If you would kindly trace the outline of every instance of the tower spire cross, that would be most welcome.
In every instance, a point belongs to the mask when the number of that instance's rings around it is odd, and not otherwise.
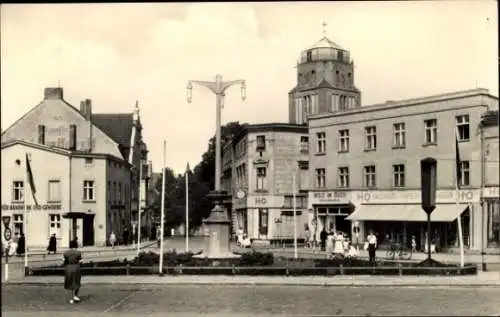
[[[322,24],[323,28],[323,32],[322,30],[324,36],[326,36],[326,32],[327,22],[325,21],[324,20]]]

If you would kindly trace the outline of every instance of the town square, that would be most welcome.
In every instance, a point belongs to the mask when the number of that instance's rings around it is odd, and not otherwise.
[[[2,127],[1,152],[2,313],[8,316],[159,315],[191,316],[498,315],[500,311],[500,177],[498,89],[498,18],[494,1],[336,2],[43,4],[1,4]]]

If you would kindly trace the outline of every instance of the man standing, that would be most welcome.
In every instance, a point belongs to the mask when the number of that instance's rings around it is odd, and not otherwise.
[[[320,234],[321,250],[321,251],[325,251],[326,247],[326,242],[328,234],[327,233],[325,229],[326,228],[323,228]]]
[[[377,239],[372,230],[370,233],[367,238],[368,246],[369,259],[370,263],[375,264],[375,260],[377,243]]]

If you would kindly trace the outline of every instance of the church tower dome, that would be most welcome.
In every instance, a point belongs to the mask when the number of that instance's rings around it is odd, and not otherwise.
[[[297,70],[297,84],[289,94],[289,115],[290,123],[305,124],[308,116],[321,113],[342,111],[359,107],[361,103],[361,96],[359,91],[354,84],[354,64],[350,57],[350,52],[331,40],[326,35],[326,23],[323,23],[323,37],[311,46],[302,51],[296,66]]]

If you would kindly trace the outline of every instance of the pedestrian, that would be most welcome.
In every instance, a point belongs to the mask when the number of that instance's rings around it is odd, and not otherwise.
[[[115,246],[116,240],[116,236],[114,232],[112,231],[109,238],[109,242],[112,248],[116,247]]]
[[[369,259],[370,263],[375,264],[375,260],[377,244],[377,239],[372,230],[370,232],[367,238],[368,246]]]
[[[305,236],[305,243],[304,247],[306,248],[310,248],[311,247],[310,242],[310,232],[308,227],[306,227],[305,230],[304,234]]]
[[[54,235],[53,233],[49,239],[49,244],[47,248],[48,253],[49,255],[52,251],[54,255],[55,253],[56,255],[57,242],[55,233]]]
[[[331,259],[334,253],[334,234],[333,232],[329,232],[327,235],[326,240],[326,248],[327,258]]]
[[[416,239],[414,235],[412,235],[411,242],[412,253],[415,253],[416,251],[417,244],[416,243]]]
[[[77,250],[78,244],[76,240],[72,240],[69,246],[70,248],[64,252],[64,268],[65,266],[64,275],[64,289],[71,291],[70,304],[81,301],[78,295],[81,285],[81,277],[80,264],[82,260],[82,256],[81,251]]]
[[[323,228],[321,232],[320,233],[320,239],[321,247],[321,251],[325,251],[326,245],[326,243],[325,245],[328,235],[328,234],[324,228]]]
[[[25,247],[26,249],[25,242],[25,237],[23,233],[21,233],[19,238],[18,241],[17,248],[16,252],[18,257],[19,257],[25,254]]]
[[[336,257],[341,257],[343,256],[345,252],[344,247],[344,238],[342,233],[340,232],[333,232],[332,237],[334,241],[334,247],[333,252]]]
[[[127,228],[125,228],[123,232],[123,237],[125,246],[126,245],[128,245],[129,239],[129,232]]]

